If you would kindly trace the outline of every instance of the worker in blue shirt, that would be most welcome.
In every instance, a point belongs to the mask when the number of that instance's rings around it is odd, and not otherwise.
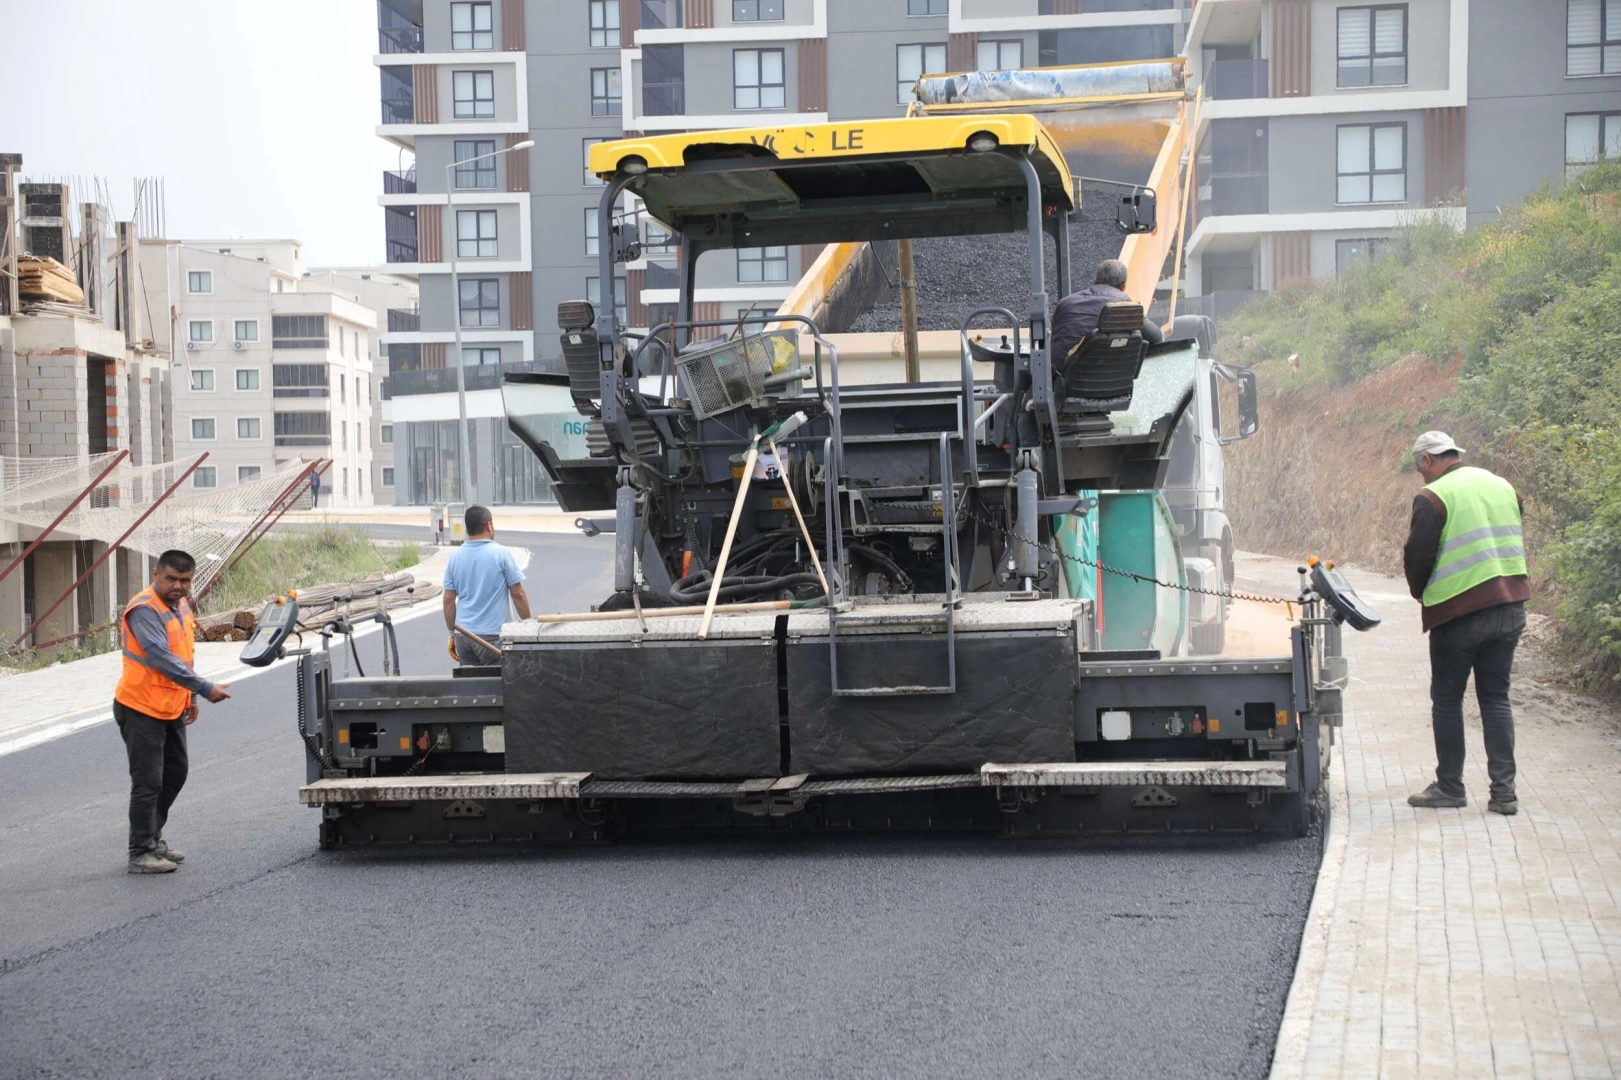
[[[451,637],[448,652],[460,664],[468,666],[500,665],[501,654],[471,639],[468,632],[494,645],[512,609],[522,620],[530,617],[530,605],[523,586],[524,576],[507,548],[495,542],[492,512],[482,504],[468,507],[464,520],[468,540],[451,556],[443,578],[443,615]]]

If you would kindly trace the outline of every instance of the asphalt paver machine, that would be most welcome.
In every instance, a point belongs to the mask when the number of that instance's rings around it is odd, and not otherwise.
[[[1321,811],[1324,773],[1346,676],[1339,629],[1375,624],[1342,576],[1324,564],[1303,573],[1290,655],[1234,661],[1104,649],[1090,600],[1070,595],[1054,530],[1088,505],[1081,492],[1162,486],[1173,432],[1194,393],[1196,342],[1145,343],[1140,306],[1108,310],[1098,333],[1066,363],[1049,357],[1043,237],[1056,247],[1060,286],[1069,282],[1067,228],[1076,189],[1060,150],[1032,115],[900,119],[660,136],[595,145],[589,167],[606,182],[599,209],[602,282],[635,253],[635,232],[615,225],[620,193],[634,192],[679,241],[681,286],[674,320],[632,337],[609,305],[563,304],[558,315],[567,375],[509,374],[503,389],[510,429],[539,457],[565,509],[614,547],[612,592],[589,612],[540,616],[502,629],[502,666],[436,677],[337,678],[324,651],[299,656],[299,727],[309,763],[302,801],[320,810],[322,845],[603,840],[658,830],[963,829],[1044,836],[1090,830],[1307,830]],[[886,385],[841,381],[837,346],[805,315],[782,315],[761,326],[695,318],[695,266],[706,251],[994,232],[1028,236],[1029,308],[964,311],[960,378]],[[587,457],[561,457],[537,421],[563,384],[589,425]],[[1013,330],[1003,347],[971,346],[968,327],[986,318]],[[285,640],[256,643],[263,660],[285,653]]]

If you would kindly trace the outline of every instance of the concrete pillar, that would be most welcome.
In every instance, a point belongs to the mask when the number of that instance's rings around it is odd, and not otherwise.
[[[8,643],[25,629],[24,614],[24,588],[25,572],[23,567],[19,567],[0,584],[0,643]],[[20,542],[6,545],[0,551],[1,567],[16,557],[26,545]]]
[[[28,558],[32,568],[35,610],[29,614],[36,618],[66,592],[77,576],[74,541],[46,541]],[[60,605],[52,615],[34,631],[34,642],[47,641],[75,633],[77,629],[77,606],[71,596]]]

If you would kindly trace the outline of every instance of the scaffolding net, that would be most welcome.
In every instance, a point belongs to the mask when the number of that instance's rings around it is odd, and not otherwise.
[[[133,466],[125,459],[85,495],[86,491],[115,455],[93,455],[87,458],[0,458],[0,518],[43,530],[71,506],[51,538],[93,540],[112,545],[128,532],[121,545],[151,556],[176,547],[191,553],[197,564],[192,593],[198,595],[216,578],[257,523],[280,501],[310,462],[297,461],[276,472],[227,487],[197,487],[199,455],[157,465]],[[215,474],[203,473],[211,481]]]

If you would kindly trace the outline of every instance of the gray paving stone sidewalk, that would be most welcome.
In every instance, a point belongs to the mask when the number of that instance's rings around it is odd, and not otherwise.
[[[1514,688],[1520,815],[1510,819],[1489,812],[1478,711],[1469,699],[1468,808],[1442,811],[1411,809],[1405,798],[1432,780],[1435,761],[1429,717],[1428,645],[1401,580],[1355,572],[1352,581],[1385,618],[1371,634],[1347,634],[1353,680],[1334,768],[1344,799],[1319,886],[1333,901],[1321,904],[1323,945],[1315,965],[1309,961],[1312,926],[1284,1025],[1273,1077],[1356,1078],[1612,1077],[1621,1072],[1621,732],[1615,710],[1550,690],[1518,674]],[[1281,595],[1295,585],[1292,563],[1249,558],[1240,572]]]

